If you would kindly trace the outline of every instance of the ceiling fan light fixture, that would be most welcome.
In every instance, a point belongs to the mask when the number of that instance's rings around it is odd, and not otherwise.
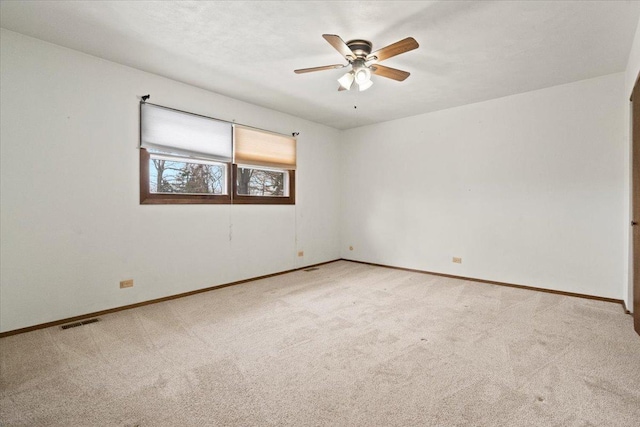
[[[365,67],[361,67],[354,70],[355,72],[355,79],[358,84],[361,85],[365,83],[370,81],[371,77],[371,72],[369,68]]]
[[[340,78],[338,80],[340,87],[346,90],[350,90],[353,84],[354,80],[354,76],[353,72],[349,72],[345,74]]]
[[[360,91],[364,91],[371,87],[373,85],[373,81],[369,80],[366,81],[358,84],[359,90]]]

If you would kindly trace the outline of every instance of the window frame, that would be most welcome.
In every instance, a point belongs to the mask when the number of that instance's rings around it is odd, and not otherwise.
[[[237,194],[238,187],[237,182],[237,172],[238,166],[235,162],[235,123],[155,104],[149,104],[158,107],[178,112],[223,122],[229,123],[233,126],[231,144],[233,156],[228,162],[218,161],[226,166],[226,194],[195,194],[173,193],[152,193],[150,184],[150,166],[151,154],[146,148],[142,147],[142,105],[147,102],[141,100],[140,104],[139,115],[140,120],[139,125],[140,136],[138,149],[140,158],[139,170],[140,174],[140,205],[162,204],[166,205],[175,204],[179,205],[188,204],[253,204],[276,205],[295,205],[295,194],[296,190],[295,181],[295,163],[292,169],[287,168],[277,169],[288,174],[288,196],[275,196],[243,195]],[[241,167],[260,169],[264,167],[259,165],[245,164]],[[271,131],[243,126],[266,133],[281,135]],[[184,161],[188,163],[188,157]]]
[[[296,189],[295,184],[295,170],[287,169],[282,169],[283,173],[288,173],[288,196],[278,196],[238,195],[238,188],[237,180],[238,176],[238,165],[234,163],[232,166],[232,204],[255,204],[278,205],[295,205],[295,193]],[[251,165],[242,165],[246,168],[252,168]],[[261,169],[261,166],[255,166],[255,169]]]
[[[232,199],[230,190],[231,168],[231,163],[219,162],[226,164],[226,194],[219,195],[209,194],[151,193],[150,188],[150,171],[149,164],[151,157],[149,152],[144,148],[139,148],[140,152],[140,204],[231,204]],[[184,162],[188,162],[187,158]]]

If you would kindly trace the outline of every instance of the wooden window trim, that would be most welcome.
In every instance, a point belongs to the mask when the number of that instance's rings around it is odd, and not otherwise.
[[[282,205],[295,205],[295,170],[288,170],[289,186],[289,197],[265,196],[257,196],[237,195],[237,172],[238,166],[234,163],[232,166],[232,178],[233,204],[259,204]]]
[[[229,191],[229,184],[231,177],[231,167],[227,163],[227,195],[209,195],[187,194],[155,194],[150,192],[149,173],[149,167],[150,155],[146,149],[140,147],[140,204],[231,204],[231,194]]]

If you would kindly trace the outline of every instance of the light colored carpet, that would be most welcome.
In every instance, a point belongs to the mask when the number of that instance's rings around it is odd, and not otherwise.
[[[633,332],[631,316],[624,314],[621,305],[338,261],[311,272],[301,271],[101,317],[101,322],[71,329],[51,328],[0,339],[1,370],[0,421],[3,426],[395,426],[638,426],[640,422],[640,338]]]

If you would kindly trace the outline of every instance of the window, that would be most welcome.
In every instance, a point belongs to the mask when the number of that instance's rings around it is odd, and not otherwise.
[[[192,204],[196,203],[281,204],[295,204],[296,139],[291,137],[184,112],[143,102],[140,106],[140,204]]]
[[[140,198],[141,204],[200,204],[231,203],[229,188],[230,172],[228,164],[151,153],[146,149],[140,148]]]
[[[226,173],[227,165],[223,163],[193,159],[188,159],[151,153],[149,161],[149,181],[150,193],[155,194],[198,194],[221,195],[227,193]]]
[[[234,128],[234,157],[233,180],[234,187],[233,196],[234,203],[247,204],[295,204],[296,138],[243,126],[237,125]]]
[[[233,203],[238,204],[295,204],[295,174],[293,170],[280,170],[259,168],[244,166],[233,165],[234,188]]]
[[[230,203],[230,164],[232,156],[232,127],[231,123],[167,108],[147,103],[141,103],[140,154],[140,164],[141,178],[140,199],[142,204],[173,204]]]
[[[286,171],[280,170],[272,170],[238,166],[236,176],[237,194],[251,196],[276,196],[281,197],[288,196],[288,175]]]

